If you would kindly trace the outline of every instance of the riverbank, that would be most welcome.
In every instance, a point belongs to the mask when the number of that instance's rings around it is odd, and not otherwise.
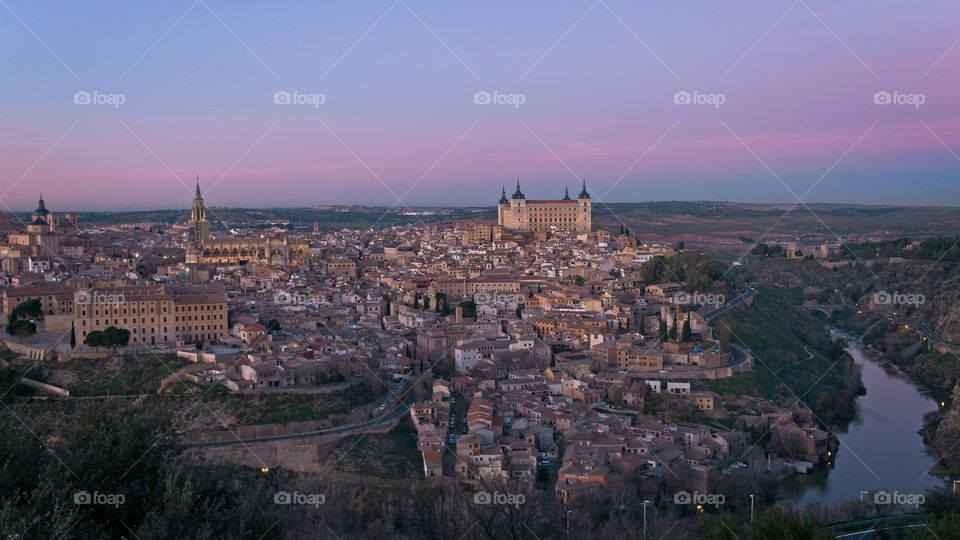
[[[810,475],[795,475],[782,483],[783,502],[800,506],[813,502],[832,504],[859,500],[880,491],[914,494],[942,486],[942,481],[935,476],[933,470],[937,461],[918,432],[924,426],[924,417],[930,410],[936,410],[938,404],[910,380],[890,372],[868,354],[852,336],[843,336],[850,340],[848,351],[860,368],[866,393],[857,400],[857,415],[845,429],[835,431],[841,447],[835,458],[829,465],[816,468]]]

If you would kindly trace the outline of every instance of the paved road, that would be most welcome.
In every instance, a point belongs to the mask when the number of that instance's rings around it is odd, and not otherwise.
[[[758,290],[748,286],[743,292],[726,303],[722,306],[704,315],[704,318],[708,321],[724,313],[756,295]]]
[[[401,401],[393,403],[383,415],[364,422],[333,427],[327,429],[303,432],[293,434],[269,436],[251,439],[237,439],[189,444],[184,446],[193,448],[202,447],[211,447],[230,446],[242,444],[247,445],[261,443],[303,439],[335,434],[348,434],[362,432],[368,429],[384,425],[408,413],[410,407],[415,401],[415,394],[411,386],[407,388]]]
[[[931,343],[943,345],[951,349],[960,349],[960,345],[949,342],[945,340],[933,331],[929,327],[925,321],[913,320],[904,318],[897,315],[893,312],[889,310],[884,310],[883,313],[884,316],[900,325],[905,325],[912,329],[917,331],[923,336],[927,338]]]

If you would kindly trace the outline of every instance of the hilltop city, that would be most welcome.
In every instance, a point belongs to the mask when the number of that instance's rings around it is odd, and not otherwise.
[[[832,426],[852,419],[860,374],[840,343],[816,336],[810,317],[789,322],[793,336],[814,332],[795,345],[785,336],[759,358],[751,346],[781,331],[749,326],[741,317],[770,318],[766,310],[798,283],[787,267],[747,274],[741,258],[727,266],[680,243],[647,242],[623,223],[612,231],[593,224],[593,201],[585,181],[574,198],[567,187],[559,199],[528,199],[518,180],[512,195],[502,186],[494,220],[463,219],[375,228],[335,229],[274,223],[246,228],[227,224],[206,206],[198,177],[191,208],[180,222],[85,225],[77,213],[56,213],[42,196],[26,224],[13,214],[2,220],[3,311],[7,321],[2,367],[20,370],[15,395],[61,400],[192,396],[214,409],[209,417],[172,401],[176,443],[194,458],[271,474],[282,469],[307,476],[338,471],[338,478],[409,478],[466,492],[473,505],[516,505],[536,496],[566,515],[588,516],[591,506],[634,490],[645,515],[668,503],[680,517],[718,511],[724,504],[741,508],[775,504],[782,481],[830,469],[842,446]],[[856,262],[836,243],[755,242],[748,252],[759,263],[776,258],[835,272]],[[806,284],[802,301],[807,312],[873,314],[894,319],[889,299]],[[812,385],[815,403],[793,395],[790,372],[832,364]],[[915,240],[882,264],[900,264],[927,244]],[[924,332],[922,344],[952,355],[956,346]],[[741,387],[744,380],[765,381],[765,371],[774,373],[771,389]],[[774,371],[767,362],[786,362]]]

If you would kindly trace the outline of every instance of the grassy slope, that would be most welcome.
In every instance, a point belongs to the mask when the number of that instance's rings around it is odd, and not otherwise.
[[[750,308],[732,310],[720,318],[717,324],[729,324],[734,333],[734,341],[752,350],[755,357],[755,372],[706,382],[709,388],[722,394],[755,395],[792,405],[797,395],[826,422],[838,420],[836,412],[826,403],[818,403],[821,392],[827,392],[833,395],[848,389],[852,369],[848,358],[837,362],[830,359],[830,342],[823,330],[823,324],[796,307],[802,302],[802,290],[798,288],[762,287]],[[814,355],[809,359],[804,347]]]
[[[354,435],[346,438],[337,445],[334,461],[337,469],[358,474],[366,474],[383,478],[403,478],[422,475],[421,457],[417,447],[417,434],[409,416],[402,416],[398,425],[386,434]]]

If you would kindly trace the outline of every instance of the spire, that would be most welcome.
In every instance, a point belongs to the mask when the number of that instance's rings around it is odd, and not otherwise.
[[[521,192],[519,179],[517,179],[516,188],[516,192],[512,195],[512,199],[525,199],[525,195]]]
[[[587,190],[584,178],[582,185],[582,189],[579,195],[578,194],[578,198],[582,199],[586,198],[590,198],[590,196]]]
[[[569,191],[567,186],[565,186],[565,190],[563,199],[561,200],[571,200],[569,195]]]
[[[200,198],[201,196],[201,192],[199,184],[199,175],[196,175],[196,189],[195,194],[196,198]]]
[[[37,208],[34,212],[34,215],[43,217],[48,215],[49,211],[46,209],[44,200],[41,191]]]
[[[506,204],[510,202],[507,198],[505,191],[505,186],[502,186],[502,190],[501,197],[499,201],[500,204]]]

